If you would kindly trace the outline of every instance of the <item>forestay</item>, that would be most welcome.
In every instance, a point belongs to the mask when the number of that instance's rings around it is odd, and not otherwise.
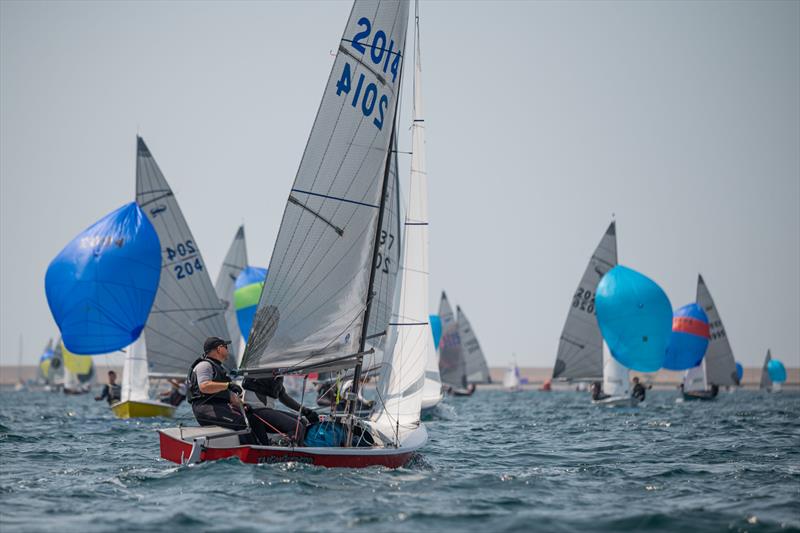
[[[269,281],[262,294],[242,364],[245,370],[320,367],[355,355],[365,347],[362,341],[370,278],[377,259],[375,240],[382,200],[399,93],[408,14],[408,2],[383,0],[378,2],[357,0],[354,4],[339,47],[306,148],[288,198],[269,267]],[[374,324],[375,332],[385,330],[386,324]]]
[[[440,374],[442,382],[452,387],[459,388],[466,388],[466,368],[461,341],[456,320],[446,295],[443,291],[440,300],[439,314],[442,322],[442,337],[440,341],[440,358],[439,362]]]
[[[162,268],[157,294],[145,330],[147,338],[147,356],[151,375],[185,377],[192,362],[201,354],[204,340],[211,335],[229,339],[225,318],[225,310],[215,292],[198,246],[191,233],[171,189],[143,140],[137,136],[137,155],[136,186],[137,202],[156,230],[161,244]]]
[[[466,378],[468,383],[491,383],[491,377],[485,357],[470,323],[460,307],[461,306],[457,306],[457,321],[465,362],[465,366]]]
[[[615,222],[612,221],[590,259],[572,299],[571,306],[560,339],[556,362],[553,373],[553,378],[580,380],[592,380],[602,377],[603,357],[603,339],[596,319],[595,296],[598,283],[605,274],[617,264],[617,248]]]
[[[696,301],[699,306],[704,310],[708,318],[710,334],[709,343],[704,356],[705,366],[705,379],[708,384],[723,386],[729,386],[738,384],[738,380],[735,361],[726,332],[717,309],[702,276],[698,274]]]
[[[247,265],[247,254],[244,228],[242,224],[238,229],[225,257],[215,283],[215,290],[218,297],[225,310],[225,318],[228,332],[231,336],[232,343],[229,347],[230,358],[239,363],[239,341],[240,333],[234,305],[234,299],[235,283],[239,274]]]

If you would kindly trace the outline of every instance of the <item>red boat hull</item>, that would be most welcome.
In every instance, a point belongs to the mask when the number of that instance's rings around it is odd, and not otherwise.
[[[278,449],[267,447],[241,445],[227,448],[204,448],[201,453],[201,461],[209,461],[237,457],[244,463],[264,464],[292,462],[300,462],[325,467],[358,468],[381,466],[389,468],[399,468],[406,464],[413,454],[413,450],[403,450],[395,449],[388,453],[370,453],[371,448],[359,453],[359,449],[348,449],[351,453],[343,454],[341,448],[331,448],[339,453],[302,452],[302,448],[286,449]],[[161,457],[178,464],[182,464],[191,456],[192,444],[159,432]]]

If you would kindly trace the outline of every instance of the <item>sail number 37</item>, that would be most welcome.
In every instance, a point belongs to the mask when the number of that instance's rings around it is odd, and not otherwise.
[[[389,105],[389,95],[381,94],[377,85],[373,82],[365,83],[365,73],[358,74],[358,78],[354,79],[354,71],[349,62],[345,62],[340,78],[336,84],[336,94],[351,96],[350,103],[353,108],[360,110],[365,118],[369,118],[374,115],[373,124],[381,131],[385,120],[385,114]],[[401,57],[395,49],[395,41],[387,38],[386,33],[382,30],[377,30],[373,36],[371,45],[364,44],[363,40],[367,39],[371,35],[372,25],[367,17],[362,17],[357,24],[361,29],[350,42],[352,48],[363,55],[365,59],[368,57],[376,67],[376,71],[381,71],[385,74],[391,74],[393,84],[399,72]]]

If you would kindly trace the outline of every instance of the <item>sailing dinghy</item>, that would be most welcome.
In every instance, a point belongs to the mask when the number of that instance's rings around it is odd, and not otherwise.
[[[121,400],[110,406],[115,415],[121,418],[172,416],[175,406],[150,399],[149,379],[173,379],[184,380],[191,364],[202,351],[203,342],[211,335],[229,339],[224,306],[216,294],[198,246],[181,211],[173,192],[143,139],[137,136],[136,201],[155,229],[161,246],[161,273],[155,299],[142,334],[126,351],[123,369]],[[228,365],[234,365],[236,360],[229,360]]]
[[[602,382],[602,394],[600,398],[592,401],[593,404],[609,406],[627,406],[634,405],[638,402],[630,396],[628,389],[628,369],[617,362],[611,355],[604,341],[596,318],[595,299],[598,284],[605,274],[617,265],[616,223],[612,221],[600,241],[589,261],[572,299],[570,307],[560,339],[556,362],[553,372],[553,379],[573,382]]]
[[[352,371],[353,383],[344,415],[309,428],[309,433],[328,427],[344,429],[341,446],[239,445],[239,433],[214,426],[160,430],[161,457],[179,463],[237,457],[248,463],[302,462],[331,467],[402,466],[427,440],[426,428],[419,420],[426,352],[414,338],[430,339],[425,292],[418,271],[427,260],[427,249],[409,244],[404,256],[398,313],[382,313],[384,322],[370,319],[375,306],[377,271],[389,270],[379,251],[392,239],[381,230],[387,208],[391,169],[396,166],[396,120],[408,15],[408,2],[356,0],[353,5],[312,130],[286,205],[269,266],[269,281],[263,290],[238,374],[254,379],[291,374]],[[352,414],[361,385],[362,373],[375,351],[369,341],[386,335],[379,382],[380,400],[369,420]],[[426,221],[426,206],[411,203],[407,220],[414,221],[416,208]],[[410,240],[420,227],[406,226]],[[386,308],[395,309],[394,300]]]
[[[443,291],[440,299],[439,314],[442,324],[442,335],[439,347],[439,370],[442,382],[447,392],[455,396],[471,396],[475,390],[475,385],[468,382],[467,371],[467,365],[457,321],[445,292]]]
[[[518,392],[522,390],[521,385],[520,372],[515,360],[508,367],[504,376],[503,383],[503,387],[507,390],[513,392]]]
[[[739,381],[735,361],[729,341],[718,311],[702,276],[698,274],[696,302],[705,312],[708,318],[709,330],[709,343],[702,361],[699,365],[687,370],[682,383],[682,396],[684,400],[712,400],[716,398],[720,387],[738,385]]]

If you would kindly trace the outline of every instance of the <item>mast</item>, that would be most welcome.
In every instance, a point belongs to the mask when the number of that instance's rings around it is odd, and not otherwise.
[[[363,354],[365,347],[370,313],[372,305],[375,276],[376,271],[375,262],[380,244],[381,235],[380,228],[382,227],[385,208],[389,174],[391,162],[391,154],[394,148],[394,142],[396,131],[396,124],[398,105],[395,109],[395,116],[386,157],[386,161],[384,171],[380,204],[375,236],[370,264],[371,268],[367,293],[367,300],[362,327],[361,336],[359,343],[359,355],[354,371],[354,375],[351,393],[349,415],[353,415],[356,407],[362,370]],[[347,444],[349,444],[352,431],[352,424],[348,424],[348,435]],[[400,77],[402,81],[402,66]]]

